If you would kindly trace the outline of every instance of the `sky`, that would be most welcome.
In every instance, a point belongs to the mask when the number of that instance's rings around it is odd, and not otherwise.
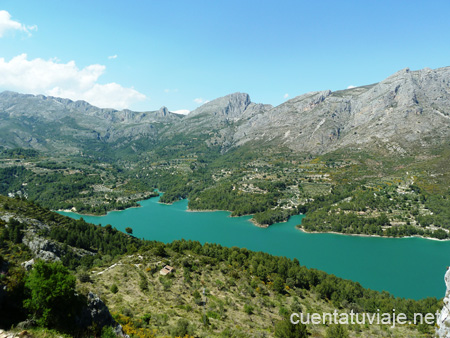
[[[271,1],[259,0],[237,1],[179,0],[87,1],[42,1],[2,0],[0,4],[0,91],[7,90],[85,100],[102,108],[130,109],[140,111],[154,111],[165,105],[171,111],[186,113],[211,100],[235,92],[247,92],[253,102],[276,105],[307,92],[330,89],[337,90],[378,82],[404,68],[417,69],[450,66],[450,1],[386,1],[382,0],[350,1]]]

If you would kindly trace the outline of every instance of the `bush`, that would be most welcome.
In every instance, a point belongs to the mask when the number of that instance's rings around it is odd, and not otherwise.
[[[101,338],[115,338],[117,337],[113,328],[111,327],[105,327],[107,326],[103,327],[101,334]]]
[[[114,294],[116,294],[118,291],[118,286],[115,284],[114,284],[110,287],[110,291]]]
[[[335,324],[337,325],[332,325],[327,328],[326,333],[326,337],[329,338],[348,338],[349,336],[348,332],[344,326],[340,324]]]
[[[141,276],[140,283],[139,281],[139,286],[142,292],[143,291],[147,291],[148,289],[148,281],[146,277],[145,276]]]
[[[244,306],[244,312],[248,314],[249,315],[253,314],[254,309],[253,306],[246,304]]]
[[[32,312],[39,325],[46,326],[52,326],[66,328],[71,326],[74,315],[76,314],[78,301],[75,295],[75,289],[76,279],[60,262],[48,263],[39,260],[25,278],[25,286],[30,295],[24,302],[24,307]]]
[[[86,272],[81,272],[80,274],[79,272],[78,279],[83,283],[87,283],[92,281],[89,274]]]
[[[179,319],[175,327],[174,327],[170,330],[171,332],[171,336],[174,337],[183,337],[187,335],[189,335],[189,336],[193,334],[193,330],[188,320],[184,319]]]
[[[283,320],[278,322],[275,326],[275,337],[280,338],[304,338],[309,336],[310,335],[307,329],[306,325],[305,325],[301,323],[296,324],[292,324],[289,319],[287,319],[287,318]]]
[[[199,292],[197,291],[199,290],[195,290],[193,294],[194,301],[197,305],[201,305],[202,303],[202,298]]]

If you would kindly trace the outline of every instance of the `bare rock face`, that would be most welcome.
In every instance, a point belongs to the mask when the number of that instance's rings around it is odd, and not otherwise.
[[[239,118],[247,108],[251,102],[249,95],[245,93],[235,93],[214,100],[205,104],[191,112],[188,116],[188,119],[194,118],[196,116],[201,115],[205,115],[220,116],[233,119],[235,118]]]
[[[83,328],[90,326],[93,322],[100,329],[106,326],[112,326],[117,336],[120,337],[129,338],[129,336],[124,333],[121,325],[116,322],[112,317],[108,308],[102,300],[95,294],[89,292],[87,299],[87,306],[84,310],[82,314],[78,319],[78,325]]]
[[[446,293],[443,301],[444,305],[438,318],[436,325],[436,337],[441,338],[446,338],[450,337],[450,269],[448,269],[445,275],[444,279],[446,286]]]
[[[402,70],[379,83],[335,92],[327,91],[308,93],[294,98],[239,125],[233,139],[234,145],[241,145],[251,141],[268,142],[289,147],[293,150],[317,153],[324,153],[344,147],[366,147],[381,146],[402,153],[409,147],[428,146],[427,137],[437,142],[443,142],[450,134],[450,67],[433,70],[427,69],[418,71]]]
[[[223,135],[233,134],[233,130],[229,128],[233,125],[232,124],[240,120],[245,116],[251,113],[254,109],[255,104],[251,102],[249,95],[244,93],[234,93],[214,100],[206,103],[196,109],[172,127],[168,132],[171,134],[179,133],[194,134],[210,134],[214,130],[220,130],[220,134]]]
[[[64,253],[61,251],[60,244],[50,240],[41,237],[36,235],[31,235],[27,234],[23,239],[23,243],[34,253],[36,259],[41,259],[45,261],[60,261],[60,257],[62,257]],[[25,262],[24,267],[35,264],[33,262]]]
[[[161,107],[157,113],[157,115],[161,117],[165,117],[169,115],[169,113],[168,109],[164,106],[162,107]]]

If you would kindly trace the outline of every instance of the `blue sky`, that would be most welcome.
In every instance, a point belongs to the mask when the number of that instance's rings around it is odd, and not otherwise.
[[[137,1],[37,1],[3,0],[0,4],[0,90],[13,90],[25,93],[39,93],[85,100],[102,107],[127,108],[138,110],[155,110],[164,105],[172,111],[196,109],[203,102],[238,91],[249,93],[252,101],[276,105],[305,92],[328,89],[335,90],[378,82],[402,68],[420,69],[425,67],[436,68],[450,65],[450,22],[447,18],[450,11],[450,1],[233,1]]]

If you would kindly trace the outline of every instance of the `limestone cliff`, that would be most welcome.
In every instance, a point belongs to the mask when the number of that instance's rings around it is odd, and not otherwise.
[[[441,338],[446,338],[450,337],[450,269],[448,269],[445,275],[444,279],[446,286],[446,291],[444,299],[444,305],[438,318],[436,325],[436,337]]]

